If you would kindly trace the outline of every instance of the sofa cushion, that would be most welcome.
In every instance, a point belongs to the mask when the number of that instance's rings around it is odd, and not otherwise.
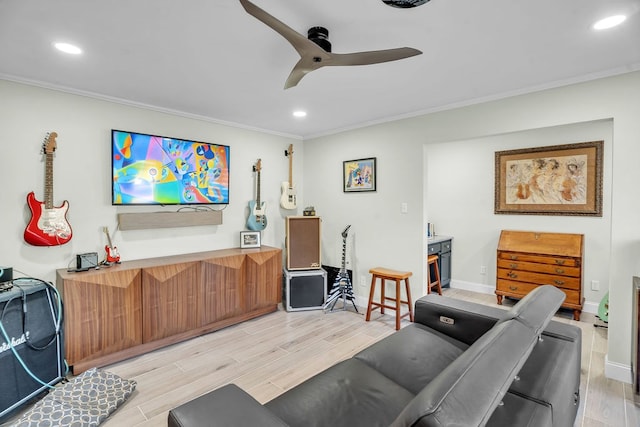
[[[265,404],[268,409],[292,427],[311,427],[316,426],[351,427],[355,425],[387,427],[413,398],[413,394],[362,362],[356,359],[349,359],[333,366],[291,389]]]
[[[515,426],[522,427],[551,427],[555,413],[549,405],[544,405],[508,392],[504,397],[502,402],[494,411],[486,425],[488,427],[511,427]],[[572,423],[565,425],[570,426]]]
[[[466,350],[468,346],[447,336],[422,325],[416,323],[409,325],[392,335],[353,356],[389,378],[414,394],[418,393],[442,371]]]
[[[516,319],[533,328],[536,334],[540,334],[560,307],[562,303],[566,298],[566,294],[557,288],[551,285],[544,285],[537,287],[523,298],[507,312],[507,313],[498,323],[507,321],[511,319]]]
[[[251,426],[272,427],[288,427],[285,423],[274,415],[251,396],[234,384],[229,384],[225,386],[210,392],[170,410],[168,417],[168,427],[206,426],[211,427],[242,427]]]
[[[527,360],[538,340],[539,333],[545,328],[565,297],[564,293],[551,286],[541,286],[519,301],[509,313],[513,316],[508,320],[502,320],[481,337],[459,357],[445,369],[412,400],[393,423],[393,427],[466,426],[486,425],[494,410],[500,403],[516,375]]]
[[[483,305],[467,301],[444,297],[436,294],[429,294],[418,299],[415,304],[415,323],[422,324],[456,339],[468,345],[472,344],[481,336],[494,326],[497,321],[506,316],[507,310]]]
[[[475,426],[485,424],[493,411],[501,401],[513,379],[532,350],[537,338],[532,329],[514,319],[497,325],[479,339],[464,353],[446,368],[409,403],[392,425],[396,427],[414,426],[418,427],[439,426]]]
[[[554,426],[567,426],[572,425],[578,411],[581,363],[581,336],[575,326],[558,324],[546,329],[537,343],[527,361],[518,374],[518,379],[513,382],[509,390],[510,392],[535,401],[544,403],[553,408],[554,420]],[[565,326],[564,331],[558,326]]]

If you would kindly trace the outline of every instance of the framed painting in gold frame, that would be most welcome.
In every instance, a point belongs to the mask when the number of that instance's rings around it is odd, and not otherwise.
[[[603,140],[580,143],[532,148],[495,152],[495,214],[561,215],[602,216]]]

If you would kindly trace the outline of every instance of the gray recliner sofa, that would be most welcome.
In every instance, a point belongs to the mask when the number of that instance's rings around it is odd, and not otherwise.
[[[416,300],[414,323],[372,345],[354,356],[327,369],[263,405],[232,383],[170,410],[168,418],[169,427],[204,426],[262,426],[333,426],[417,426],[573,426],[579,404],[581,332],[577,327],[551,320],[563,301],[564,294],[552,286],[541,286],[529,294],[508,311],[431,294]]]

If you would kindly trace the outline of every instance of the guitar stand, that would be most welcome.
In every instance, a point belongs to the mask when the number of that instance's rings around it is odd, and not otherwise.
[[[360,313],[359,312],[355,303],[355,298],[353,294],[353,289],[350,281],[339,278],[335,281],[329,294],[329,296],[323,308],[324,311],[329,310],[329,312],[333,312],[336,304],[339,299],[342,298],[343,304],[342,310],[346,310],[347,305],[347,301],[351,301],[352,304],[356,313]]]
[[[599,328],[603,328],[608,329],[608,322],[605,322],[598,317],[597,316],[596,321],[593,325],[594,327]]]

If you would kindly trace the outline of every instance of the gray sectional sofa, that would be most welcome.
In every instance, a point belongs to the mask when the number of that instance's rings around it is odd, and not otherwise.
[[[306,426],[417,426],[573,426],[579,404],[581,332],[577,327],[551,320],[563,301],[565,294],[551,286],[542,286],[529,294],[508,311],[431,294],[421,298],[415,303],[415,322],[367,348],[354,356],[327,369],[263,405],[235,385],[230,384],[201,396],[170,411],[167,422],[170,427],[203,426],[219,427],[248,426]]]

